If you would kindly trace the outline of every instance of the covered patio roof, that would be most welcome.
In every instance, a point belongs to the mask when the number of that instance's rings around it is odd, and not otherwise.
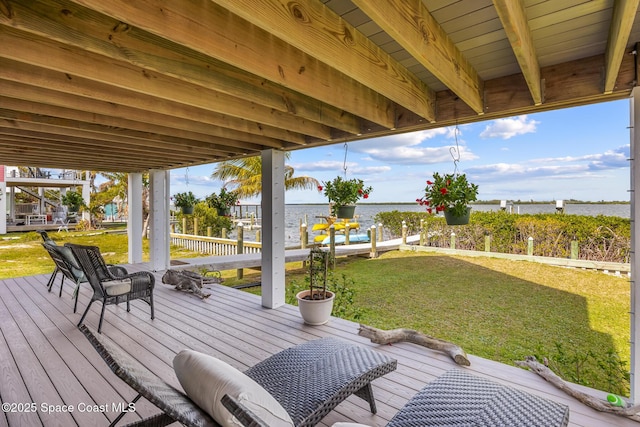
[[[25,1],[5,0],[0,1],[0,156],[5,164],[127,172],[177,168],[257,154],[266,149],[289,150],[618,99],[628,97],[637,80],[636,56],[631,53],[640,37],[639,0],[458,0],[311,0],[296,2],[265,0],[162,1],[72,0]]]

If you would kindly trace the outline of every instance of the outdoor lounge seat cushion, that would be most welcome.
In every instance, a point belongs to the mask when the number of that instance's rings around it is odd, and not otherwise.
[[[123,279],[113,280],[102,282],[105,289],[106,294],[110,296],[114,296],[126,294],[130,292],[132,288],[132,283],[130,278]]]
[[[271,427],[293,427],[294,424],[286,410],[268,392],[252,379],[226,363],[214,357],[192,350],[183,350],[174,357],[173,364],[176,375],[179,381],[189,398],[224,427],[243,426],[224,406],[221,401],[222,397],[226,394],[230,396],[250,410]]]

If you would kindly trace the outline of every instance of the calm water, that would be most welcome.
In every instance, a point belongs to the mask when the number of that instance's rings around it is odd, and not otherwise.
[[[328,205],[286,205],[285,212],[285,235],[287,247],[299,245],[299,227],[300,221],[307,221],[309,230],[314,223],[323,222],[322,217],[328,215]],[[424,212],[424,207],[414,204],[358,204],[356,210],[358,221],[361,227],[360,232],[364,232],[373,225],[375,215],[380,212],[397,210],[403,212]],[[565,214],[571,214],[597,216],[598,215],[616,216],[630,218],[630,204],[566,204],[565,209]],[[511,208],[514,213],[528,214],[543,213],[555,213],[555,204],[529,204],[519,205],[514,204]],[[499,211],[499,205],[476,205],[472,208],[477,211]],[[311,240],[314,233],[309,231]],[[247,239],[252,238],[247,234]]]

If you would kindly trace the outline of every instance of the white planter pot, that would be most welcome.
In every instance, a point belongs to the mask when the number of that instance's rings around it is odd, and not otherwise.
[[[304,298],[310,294],[309,290],[299,292],[296,296],[300,312],[305,323],[311,325],[321,325],[327,323],[331,315],[335,296],[333,292],[327,291],[328,298],[321,300],[309,300]]]

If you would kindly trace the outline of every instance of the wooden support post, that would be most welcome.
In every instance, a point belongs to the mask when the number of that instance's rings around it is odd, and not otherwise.
[[[261,230],[257,229],[259,230],[256,230],[256,232],[255,236],[256,242],[261,242]]]
[[[491,244],[491,237],[490,235],[486,235],[485,238],[485,252],[490,252]]]
[[[371,245],[370,258],[377,258],[378,254],[377,252],[376,227],[375,225],[372,225],[370,231],[371,229],[371,235],[370,239],[371,241]]]
[[[424,246],[425,244],[426,230],[424,228],[424,221],[422,218],[420,221],[420,235],[419,233],[420,239],[419,244],[420,246]]]
[[[195,235],[199,235],[199,224],[198,217],[193,216],[193,228],[194,226],[193,233]]]
[[[350,224],[347,222],[345,225],[345,245],[349,245],[350,243]]]
[[[534,255],[533,254],[533,241],[534,241],[533,237],[530,236],[528,239],[527,254],[530,256]]]
[[[182,232],[183,234],[187,234],[187,219],[188,218],[184,217],[182,219]]]
[[[221,238],[225,239],[227,238],[227,234],[228,232],[226,228],[222,228],[221,231]]]
[[[212,228],[213,227],[209,226],[207,228],[207,237],[212,237]]]
[[[571,259],[575,259],[574,260],[578,259],[579,255],[579,250],[578,241],[574,240],[571,243]]]
[[[405,245],[407,244],[407,232],[408,228],[406,224],[406,221],[403,220],[402,223],[402,244]]]
[[[239,222],[237,226],[237,254],[242,254],[243,252],[243,248],[244,230],[242,222]],[[237,269],[237,279],[242,279],[243,277],[243,269],[239,268],[241,269]]]
[[[377,233],[378,241],[381,242],[383,241],[383,227],[382,223],[380,223],[378,224]]]
[[[452,249],[456,249],[456,234],[453,232],[451,232],[450,243],[450,248]]]

